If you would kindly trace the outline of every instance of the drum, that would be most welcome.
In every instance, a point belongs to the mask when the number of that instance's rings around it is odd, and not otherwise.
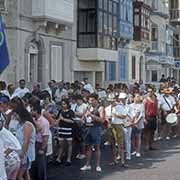
[[[166,122],[172,125],[173,126],[177,125],[178,121],[178,117],[177,117],[176,113],[171,113],[167,115],[166,118]]]

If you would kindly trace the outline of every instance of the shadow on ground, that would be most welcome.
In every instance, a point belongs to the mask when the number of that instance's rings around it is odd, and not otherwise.
[[[142,157],[137,159],[137,158],[132,157],[132,160],[128,162],[128,166],[127,168],[123,168],[119,165],[113,166],[109,166],[109,162],[111,161],[111,154],[109,146],[103,146],[102,149],[102,159],[101,163],[102,171],[101,173],[97,173],[95,170],[95,163],[93,158],[92,162],[92,170],[88,172],[82,172],[80,171],[80,167],[84,165],[84,160],[79,160],[73,159],[72,164],[73,165],[69,167],[65,167],[63,164],[58,166],[53,164],[50,164],[48,168],[48,180],[94,180],[98,179],[99,180],[114,173],[141,169],[153,169],[157,168],[159,162],[160,163],[166,161],[167,157],[172,156],[176,154],[180,154],[180,140],[178,139],[174,139],[170,141],[165,141],[157,142],[157,144],[161,147],[160,150],[145,152],[147,153],[142,153]],[[93,156],[95,156],[94,153]]]

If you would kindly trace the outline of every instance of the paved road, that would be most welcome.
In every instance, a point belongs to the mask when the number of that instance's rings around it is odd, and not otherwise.
[[[180,180],[180,139],[175,139],[170,141],[163,141],[159,142],[161,149],[156,151],[147,152],[143,154],[141,158],[138,159],[134,157],[128,164],[128,168],[124,169],[119,166],[112,167],[107,164],[110,162],[110,154],[109,147],[103,147],[102,158],[102,173],[96,173],[93,166],[93,170],[90,172],[80,172],[79,168],[83,165],[85,161],[73,160],[73,165],[70,167],[66,167],[63,165],[58,166],[52,165],[49,166],[48,173],[49,175],[48,180],[122,180],[176,180]]]

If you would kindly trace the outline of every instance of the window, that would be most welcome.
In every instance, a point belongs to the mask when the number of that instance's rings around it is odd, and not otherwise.
[[[89,0],[91,1],[87,0],[79,0],[79,8],[82,9],[86,9],[90,8],[89,9],[97,7],[96,6],[96,1],[94,0]]]
[[[98,21],[98,32],[101,33],[103,32],[103,12],[101,11],[99,12]]]
[[[132,56],[132,79],[136,79],[136,57],[134,56]]]
[[[119,74],[118,72],[119,76],[119,80],[126,80],[126,55],[124,54],[123,56],[121,53],[119,61]]]
[[[87,25],[87,31],[85,32],[94,32],[95,34],[96,20],[96,15],[95,11],[88,11],[87,14],[87,23],[86,21]]]
[[[158,29],[156,27],[152,27],[152,41],[157,41],[158,39]]]
[[[134,22],[135,26],[139,26],[140,24],[139,18],[139,14],[136,14],[134,17]]]
[[[153,70],[155,71],[152,71],[152,82],[157,82],[157,71]]]
[[[99,0],[98,3],[100,9],[103,9],[103,0]]]
[[[6,9],[6,0],[0,0],[0,11],[5,11]]]
[[[57,80],[58,81],[63,80],[63,68],[64,70],[63,65],[63,47],[59,45],[52,45],[51,48],[51,79]]]
[[[117,50],[117,40],[118,18],[118,13],[119,1],[115,0],[99,0],[97,1],[93,0],[92,4],[89,0],[79,0],[78,9],[78,38],[77,36],[78,42],[78,47],[81,48],[95,48],[97,47],[110,49]],[[97,2],[96,6],[98,6],[99,7],[94,7],[94,2]]]
[[[106,62],[105,65],[105,80],[108,81],[115,81],[116,79],[116,63],[114,62]]]

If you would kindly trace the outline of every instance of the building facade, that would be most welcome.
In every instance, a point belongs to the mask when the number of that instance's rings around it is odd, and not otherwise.
[[[9,82],[17,83],[19,79],[24,78],[30,87],[35,82],[40,82],[44,87],[50,79],[67,81],[82,80],[86,76],[93,85],[98,83],[104,86],[110,83],[121,82],[133,83],[137,81],[143,80],[143,82],[155,82],[159,80],[162,73],[168,76],[179,75],[178,67],[173,69],[172,49],[174,26],[178,26],[177,12],[173,9],[176,5],[170,3],[170,18],[172,25],[169,25],[169,14],[164,0],[54,0],[54,4],[49,0],[23,0],[25,1],[3,0],[0,5],[0,12],[3,12],[3,17],[9,50],[10,59],[10,63],[6,70],[1,74],[1,79],[5,79]],[[176,60],[178,60],[178,55],[179,43],[173,51],[176,56]],[[180,37],[175,35],[177,40]]]
[[[1,76],[1,79],[5,79],[9,82],[16,82],[22,78],[26,80],[29,85],[31,85],[35,82],[39,82],[45,85],[50,79],[71,81],[73,79],[72,62],[76,54],[75,47],[76,49],[76,34],[73,34],[73,29],[75,9],[73,0],[54,0],[54,4],[49,0],[23,0],[25,1],[4,0],[5,8],[3,18],[5,26],[8,47],[9,49],[10,63],[8,67]]]
[[[146,56],[146,81],[155,83],[159,81],[163,73],[166,77],[172,77],[173,75],[174,64],[173,51],[173,27],[169,25],[169,13],[168,8],[163,0],[153,0],[151,8],[152,8],[150,16],[151,26],[150,41],[150,45],[147,50],[145,54]]]
[[[180,75],[180,33],[179,29],[180,27],[180,1],[178,0],[169,0],[168,2],[169,6],[170,18],[170,22],[172,26],[173,26],[175,30],[174,29],[173,44],[173,50],[175,61],[175,66],[173,74],[175,78],[176,78],[178,83],[180,83],[180,77],[179,79]]]

